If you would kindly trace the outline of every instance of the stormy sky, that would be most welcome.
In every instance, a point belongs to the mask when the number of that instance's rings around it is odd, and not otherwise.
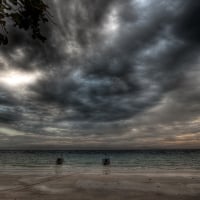
[[[0,48],[0,149],[119,149],[174,148],[200,148],[200,4],[200,0],[66,0],[53,0],[48,2],[52,18],[51,22],[42,27],[42,33],[48,38],[45,43],[32,39],[29,33],[9,26],[9,44]]]

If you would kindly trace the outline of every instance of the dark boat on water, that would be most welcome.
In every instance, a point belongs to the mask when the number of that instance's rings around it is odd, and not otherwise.
[[[110,158],[104,158],[103,160],[102,158],[102,163],[105,167],[106,166],[110,165],[111,161],[110,163]]]
[[[64,159],[62,158],[57,158],[56,163],[56,165],[62,165],[64,161]]]

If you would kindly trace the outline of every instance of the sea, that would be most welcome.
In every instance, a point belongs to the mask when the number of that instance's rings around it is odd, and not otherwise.
[[[200,150],[108,150],[110,151],[104,150],[0,150],[0,173],[3,174],[33,174],[37,173],[42,174],[51,174],[74,173],[103,173],[107,174],[112,173],[125,173],[144,172],[151,171],[155,172],[160,171],[183,171],[188,172],[192,171],[196,172],[200,172]],[[109,166],[103,166],[101,160],[105,158],[109,158],[111,162]],[[64,158],[64,162],[61,166],[56,165],[56,158]]]

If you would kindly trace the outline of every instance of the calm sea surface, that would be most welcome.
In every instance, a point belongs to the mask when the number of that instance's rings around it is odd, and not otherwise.
[[[0,151],[0,173],[21,172],[35,172],[40,171],[51,173],[56,172],[56,170],[62,170],[57,168],[56,167],[55,162],[58,157],[64,157],[64,163],[61,169],[66,172],[84,172],[89,173],[101,171],[102,169],[106,169],[102,165],[102,158],[107,157],[111,158],[111,165],[108,170],[119,172],[131,172],[137,170],[163,170],[161,169],[170,170],[200,170],[200,150],[145,150],[123,151],[67,151],[69,150],[61,151],[32,151]]]

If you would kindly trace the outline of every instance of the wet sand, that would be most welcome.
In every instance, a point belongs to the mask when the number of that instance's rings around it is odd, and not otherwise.
[[[159,173],[117,174],[79,174],[75,173],[71,174],[55,175],[6,175],[0,174],[0,200],[101,200],[151,200],[200,200],[200,177],[199,173],[186,174],[182,173],[165,173],[159,170]]]

